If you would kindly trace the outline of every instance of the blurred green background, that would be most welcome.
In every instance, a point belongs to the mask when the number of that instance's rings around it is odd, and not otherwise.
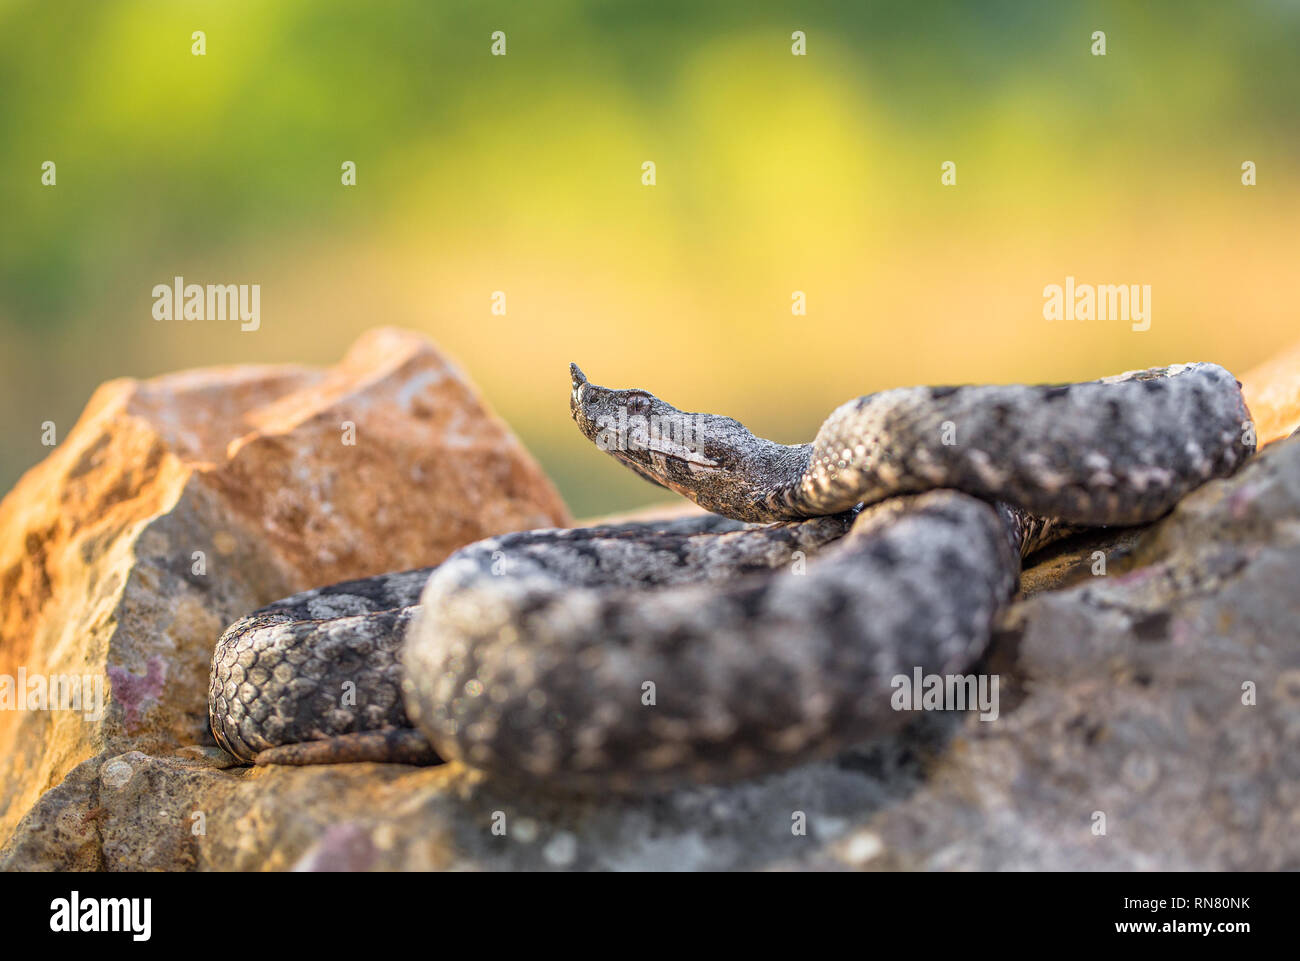
[[[1080,379],[1148,365],[1204,358],[1242,371],[1295,337],[1300,151],[1300,5],[1290,0],[1248,3],[814,3],[563,0],[556,2],[0,2],[0,490],[44,456],[39,424],[53,419],[63,437],[98,382],[220,362],[334,362],[364,328],[393,323],[426,332],[454,356],[542,461],[579,517],[669,498],[589,447],[567,419],[567,362],[577,360],[597,383],[645,386],[681,407],[729,413],[779,441],[809,440],[826,413],[848,397],[904,383]],[[198,283],[261,283],[262,328],[249,334],[223,321],[154,321],[151,289],[177,275]],[[1152,329],[1134,333],[1123,321],[1044,321],[1042,288],[1070,274],[1081,282],[1151,284]],[[507,57],[489,56],[492,31],[507,33]],[[342,161],[357,162],[357,187],[340,186]],[[957,163],[957,186],[940,186],[940,163]],[[808,316],[791,316],[792,291],[806,291]],[[57,162],[57,187],[40,185],[43,161]],[[807,57],[791,56],[792,31],[807,33]],[[1107,56],[1091,56],[1092,31],[1106,31]],[[1258,164],[1258,186],[1241,186],[1244,160]],[[192,31],[206,31],[207,56],[191,55]],[[507,292],[507,316],[490,313],[494,290]],[[657,186],[641,185],[641,164],[657,163]]]

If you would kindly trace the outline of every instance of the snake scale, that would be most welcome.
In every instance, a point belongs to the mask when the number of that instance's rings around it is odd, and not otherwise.
[[[1253,432],[1238,382],[1220,366],[1196,362],[1075,384],[900,388],[857,398],[833,411],[810,444],[787,446],[756,437],[733,418],[680,411],[644,390],[599,388],[572,365],[571,415],[584,435],[640,475],[687,497],[711,513],[673,521],[510,533],[468,545],[439,565],[322,587],[278,601],[230,625],[213,652],[209,705],[212,729],[221,747],[244,762],[310,763],[359,759],[424,762],[453,758],[503,779],[581,791],[634,791],[757,775],[842,749],[906,719],[891,707],[893,676],[962,673],[984,654],[996,615],[1015,593],[1021,556],[1080,526],[1131,525],[1156,519],[1203,482],[1232,473],[1254,452]]]

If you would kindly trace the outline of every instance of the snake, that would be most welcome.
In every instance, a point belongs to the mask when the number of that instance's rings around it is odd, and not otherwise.
[[[867,394],[836,407],[809,443],[786,445],[758,437],[734,418],[680,410],[645,390],[601,388],[571,364],[570,414],[585,437],[632,471],[704,508],[693,517],[506,533],[462,547],[437,565],[328,585],[281,599],[230,624],[215,645],[209,693],[209,723],[218,744],[242,763],[307,764],[362,760],[423,764],[454,760],[503,781],[578,792],[637,792],[759,776],[833,754],[907,723],[893,697],[899,676],[963,674],[981,662],[1000,614],[1015,597],[1023,557],[1080,529],[1144,524],[1169,512],[1189,492],[1240,467],[1255,451],[1252,421],[1236,379],[1216,363],[1187,363],[1075,383],[902,387]]]

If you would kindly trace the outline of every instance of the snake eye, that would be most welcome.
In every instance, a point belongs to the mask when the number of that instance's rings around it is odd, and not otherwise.
[[[632,392],[627,395],[626,405],[629,415],[644,415],[649,414],[652,406],[650,396],[648,394]]]

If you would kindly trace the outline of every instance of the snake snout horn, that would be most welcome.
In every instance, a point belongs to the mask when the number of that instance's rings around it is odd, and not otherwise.
[[[587,378],[576,363],[570,363],[569,367],[572,381],[572,385],[575,390],[588,382]]]

